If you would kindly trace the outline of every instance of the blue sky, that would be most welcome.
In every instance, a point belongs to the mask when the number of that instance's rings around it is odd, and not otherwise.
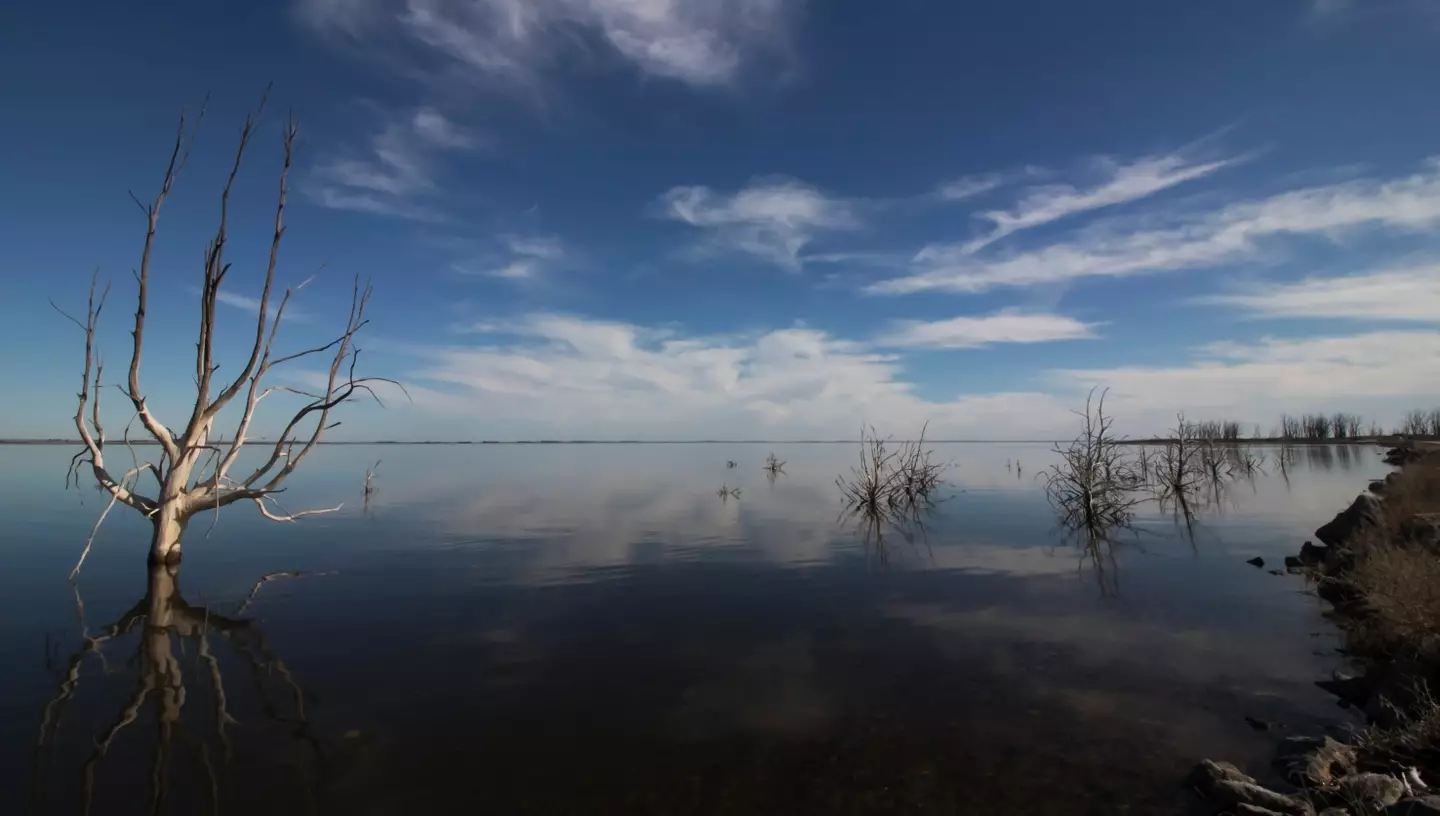
[[[80,310],[91,271],[114,284],[100,338],[110,370],[122,370],[144,221],[127,195],[154,196],[181,108],[211,100],[190,161],[162,214],[143,379],[161,416],[187,411],[201,260],[240,123],[269,81],[275,84],[236,192],[221,344],[239,369],[263,274],[285,111],[299,118],[301,132],[278,280],[301,289],[280,345],[299,348],[341,327],[353,275],[373,278],[376,294],[362,346],[367,373],[401,379],[414,397],[350,410],[335,438],[848,438],[863,421],[905,435],[927,420],[942,437],[1015,438],[1064,433],[1092,384],[1111,387],[1111,406],[1129,433],[1160,431],[1177,411],[1271,426],[1282,411],[1349,408],[1391,424],[1408,408],[1440,404],[1440,115],[1432,90],[1440,69],[1440,4],[1423,0],[1315,0],[881,3],[834,0],[305,0],[243,4],[32,4],[9,11],[0,38],[7,128],[0,129],[0,340],[12,350],[0,436],[70,436],[82,338],[45,300]],[[274,373],[278,383],[305,384],[317,374],[303,367]],[[257,425],[273,432],[289,415],[278,401]],[[128,420],[112,393],[112,427]]]

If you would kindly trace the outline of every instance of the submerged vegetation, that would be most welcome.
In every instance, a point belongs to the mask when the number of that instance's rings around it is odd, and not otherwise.
[[[1141,479],[1136,462],[1126,454],[1113,433],[1113,418],[1105,413],[1104,404],[1106,392],[1102,390],[1097,401],[1093,389],[1082,412],[1076,412],[1081,418],[1081,431],[1065,448],[1057,445],[1053,450],[1061,459],[1041,474],[1047,498],[1059,515],[1062,526],[1095,537],[1104,537],[1110,529],[1130,528],[1134,515],[1134,507],[1145,500],[1134,491]]]
[[[932,461],[933,451],[926,447],[924,427],[918,440],[901,442],[881,437],[871,428],[862,428],[858,466],[852,467],[850,473],[836,478],[836,484],[842,495],[842,519],[857,524],[866,547],[883,564],[890,559],[885,544],[886,531],[892,529],[912,544],[917,534],[925,533],[925,515],[935,506],[948,464]]]

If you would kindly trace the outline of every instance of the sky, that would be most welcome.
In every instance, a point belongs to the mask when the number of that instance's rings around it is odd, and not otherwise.
[[[6,390],[0,437],[71,437],[84,336],[50,305],[81,314],[92,273],[111,287],[98,338],[107,373],[125,371],[145,218],[135,205],[156,195],[182,110],[198,126],[190,157],[160,215],[141,380],[153,410],[175,427],[189,416],[203,259],[243,121],[273,82],[230,201],[230,262],[218,316],[220,377],[244,368],[269,250],[287,115],[299,124],[276,285],[298,287],[278,337],[281,351],[326,342],[343,328],[356,276],[374,285],[358,370],[405,384],[343,409],[332,439],[840,439],[869,424],[885,433],[975,440],[1070,436],[1091,387],[1109,388],[1107,406],[1124,433],[1148,435],[1187,419],[1231,418],[1270,431],[1282,412],[1352,410],[1389,427],[1409,408],[1440,406],[1440,58],[1440,2],[1426,0],[1150,0],[891,3],[831,0],[310,0],[221,4],[163,1],[143,4],[23,4],[7,10],[0,32],[0,137],[0,322]],[[261,406],[255,432],[276,433],[299,403],[284,392]],[[321,368],[303,360],[270,374],[276,385],[313,385]],[[119,391],[103,390],[111,437],[131,419]]]

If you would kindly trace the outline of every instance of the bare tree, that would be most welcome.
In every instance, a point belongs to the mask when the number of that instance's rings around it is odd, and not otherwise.
[[[1403,419],[1397,433],[1401,435],[1412,436],[1425,436],[1430,429],[1429,413],[1422,409],[1416,409],[1408,412]]]
[[[152,255],[161,209],[186,161],[194,133],[183,112],[158,193],[148,205],[131,196],[144,213],[147,226],[139,268],[134,273],[138,286],[127,382],[115,387],[127,397],[143,429],[160,448],[156,461],[139,461],[129,443],[128,425],[124,440],[134,466],[117,478],[105,459],[107,439],[101,423],[102,362],[96,347],[96,331],[109,287],[97,293],[93,278],[84,322],[66,314],[85,334],[85,355],[75,423],[84,447],[72,460],[66,484],[87,464],[100,487],[117,502],[143,514],[154,525],[149,559],[173,564],[180,559],[182,536],[191,518],[202,511],[216,511],[240,501],[253,502],[267,519],[286,522],[340,508],[285,512],[274,499],[284,483],[335,424],[331,411],[363,391],[375,398],[371,383],[393,381],[355,375],[360,350],[353,339],[366,324],[365,312],[372,288],[356,279],[345,329],[327,344],[277,356],[273,349],[285,309],[298,287],[288,288],[274,305],[275,272],[285,228],[284,213],[297,129],[292,119],[283,128],[283,154],[273,226],[253,342],[247,359],[231,381],[215,379],[220,366],[215,360],[216,304],[232,265],[226,259],[230,194],[255,128],[259,110],[245,119],[228,178],[221,192],[218,227],[205,252],[194,372],[195,398],[189,417],[178,434],[151,412],[141,380]],[[258,403],[273,393],[282,391],[303,396],[307,401],[290,419],[258,467],[236,478],[230,473],[245,446]],[[314,355],[328,355],[329,364],[323,385],[309,392],[281,385],[265,386],[264,379],[277,366]],[[239,421],[228,444],[212,435],[218,417],[243,392]],[[155,492],[141,492],[140,482],[146,474],[153,477]]]

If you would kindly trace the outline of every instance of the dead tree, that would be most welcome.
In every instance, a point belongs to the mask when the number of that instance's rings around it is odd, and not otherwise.
[[[134,274],[138,285],[127,382],[114,386],[128,399],[137,420],[159,449],[154,461],[140,461],[130,443],[128,424],[124,438],[133,466],[120,474],[106,459],[107,438],[101,422],[102,364],[96,345],[96,331],[109,287],[98,292],[93,278],[84,322],[66,314],[84,332],[85,354],[75,424],[84,447],[73,459],[66,479],[78,481],[81,466],[88,466],[101,489],[112,497],[106,511],[118,502],[142,514],[154,525],[149,555],[151,561],[175,563],[181,556],[181,538],[190,520],[200,512],[217,511],[237,502],[253,502],[267,519],[287,522],[340,507],[287,512],[275,501],[284,483],[335,424],[331,411],[362,392],[375,397],[371,384],[394,381],[355,375],[360,350],[354,339],[367,322],[365,311],[371,295],[371,285],[355,280],[345,330],[326,344],[286,354],[274,353],[277,334],[291,296],[305,283],[286,289],[274,304],[275,273],[285,227],[284,212],[297,130],[293,120],[286,121],[272,234],[250,353],[232,379],[218,379],[214,348],[219,294],[232,268],[226,257],[230,193],[256,126],[259,110],[245,119],[228,178],[221,192],[217,230],[206,248],[200,291],[199,326],[193,375],[196,390],[193,406],[179,433],[152,413],[141,380],[152,257],[161,209],[186,161],[193,133],[183,113],[158,193],[148,205],[133,198],[145,215],[146,231],[140,262]],[[290,419],[257,468],[234,476],[231,471],[245,446],[258,403],[275,392],[291,392],[308,400]],[[311,392],[264,382],[276,366],[317,355],[326,355],[330,364],[323,384]],[[237,397],[243,400],[237,424],[228,442],[214,435],[217,417]],[[153,489],[141,489],[146,476],[153,478]],[[80,557],[82,564],[95,534]]]

